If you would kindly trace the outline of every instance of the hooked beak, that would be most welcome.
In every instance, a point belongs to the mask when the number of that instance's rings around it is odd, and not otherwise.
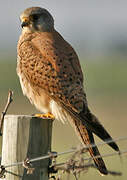
[[[28,26],[29,24],[29,19],[27,17],[23,17],[25,18],[22,18],[21,28],[22,26],[22,28]]]
[[[21,26],[22,28],[29,25],[29,23],[27,22],[22,22]]]

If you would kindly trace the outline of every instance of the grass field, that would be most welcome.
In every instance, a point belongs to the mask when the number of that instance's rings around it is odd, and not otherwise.
[[[127,79],[127,62],[124,58],[119,60],[119,58],[114,58],[114,57],[107,60],[102,60],[94,61],[86,60],[82,60],[82,68],[85,75],[85,83],[84,85],[86,90],[88,102],[91,109],[99,118],[102,123],[114,138],[121,136],[127,136]],[[13,61],[9,60],[1,61],[0,64],[0,70],[1,74],[0,79],[1,86],[0,87],[0,111],[2,111],[6,101],[6,97],[9,89],[14,90],[14,101],[9,110],[9,113],[14,114],[32,114],[36,112],[36,110],[22,94],[19,83],[18,78],[16,74],[16,57]],[[52,149],[58,152],[67,150],[74,146],[80,143],[79,142],[68,122],[64,125],[59,122],[55,122],[53,130],[53,138]],[[105,159],[108,169],[113,170],[124,172],[122,177],[115,177],[116,180],[125,180],[127,176],[127,159],[124,155],[122,162],[121,162],[119,157],[115,156],[106,158]],[[98,172],[92,169],[91,169],[86,173],[81,175],[80,179],[91,179],[98,180],[102,179]],[[107,153],[113,152],[108,146],[104,146],[100,148],[102,154]],[[127,149],[127,144],[124,142],[120,142],[119,145],[121,150],[123,149]],[[115,178],[109,175],[102,178],[105,180],[112,180]],[[98,142],[100,141],[97,137],[96,141]],[[74,180],[74,177],[70,178]]]

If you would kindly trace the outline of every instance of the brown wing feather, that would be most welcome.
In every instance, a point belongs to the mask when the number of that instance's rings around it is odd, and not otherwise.
[[[80,113],[83,109],[84,103],[85,101],[87,105],[86,97],[83,88],[83,76],[79,62],[78,58],[73,48],[55,31],[52,33],[36,33],[31,37],[27,36],[27,40],[19,42],[18,53],[22,59],[22,63],[20,67],[28,81],[35,87],[39,87],[45,90],[51,96],[61,102],[65,104],[76,112]]]

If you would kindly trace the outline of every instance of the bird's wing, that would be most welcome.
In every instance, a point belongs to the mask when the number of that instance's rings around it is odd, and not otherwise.
[[[86,97],[83,88],[83,76],[79,61],[77,56],[74,50],[57,32],[51,33],[44,32],[46,33],[35,33],[35,37],[33,39],[29,40],[19,43],[18,48],[18,54],[22,60],[23,72],[28,81],[33,85],[37,86],[46,91],[47,94],[56,101],[62,104],[76,112],[79,113],[83,110],[84,104],[85,102],[87,105]]]

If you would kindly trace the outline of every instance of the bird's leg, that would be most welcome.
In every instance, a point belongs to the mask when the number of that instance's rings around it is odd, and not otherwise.
[[[35,117],[38,117],[44,119],[53,119],[54,120],[55,119],[54,115],[49,112],[45,114],[35,114]]]

